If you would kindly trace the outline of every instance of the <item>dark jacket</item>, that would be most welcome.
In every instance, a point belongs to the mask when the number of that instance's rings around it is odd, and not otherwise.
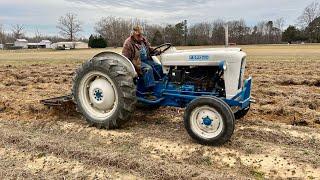
[[[140,50],[138,44],[132,36],[130,36],[130,37],[126,39],[123,46],[122,55],[123,55],[129,59],[133,64],[135,68],[137,73],[142,76],[141,67]],[[149,59],[151,59],[150,52],[154,49],[152,49],[150,44],[145,38],[142,43],[144,43],[145,47],[146,47]]]

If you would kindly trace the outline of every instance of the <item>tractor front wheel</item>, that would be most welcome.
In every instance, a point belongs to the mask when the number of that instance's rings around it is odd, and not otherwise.
[[[235,124],[235,118],[231,109],[224,101],[218,98],[214,97],[204,96],[206,97],[200,97],[194,100],[190,103],[186,109],[184,116],[184,122],[186,130],[193,139],[201,144],[210,145],[221,145],[228,141],[231,137],[233,133]]]

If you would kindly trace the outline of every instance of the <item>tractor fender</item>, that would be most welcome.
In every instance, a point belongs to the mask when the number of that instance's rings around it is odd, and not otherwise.
[[[130,73],[134,76],[137,76],[138,75],[134,67],[134,66],[130,60],[121,54],[115,52],[109,51],[106,51],[99,53],[94,56],[93,59],[101,58],[108,59],[116,59],[120,60],[125,63],[126,67]]]

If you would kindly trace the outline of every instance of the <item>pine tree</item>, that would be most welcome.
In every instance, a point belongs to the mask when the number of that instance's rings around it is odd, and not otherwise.
[[[152,40],[152,44],[155,45],[160,45],[164,43],[163,41],[163,37],[160,31],[158,30],[157,30],[154,35],[153,39]]]
[[[92,48],[94,47],[92,47],[93,45],[94,36],[91,34],[89,38],[88,46]]]
[[[107,44],[103,37],[101,35],[99,36],[95,35],[91,35],[89,39],[89,47],[94,48],[106,48],[107,46]]]

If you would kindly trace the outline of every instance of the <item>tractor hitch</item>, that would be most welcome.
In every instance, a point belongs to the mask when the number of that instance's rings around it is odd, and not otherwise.
[[[72,98],[73,100],[73,95],[68,95],[66,96],[62,96],[49,99],[41,100],[40,103],[46,106],[51,107],[55,107],[66,106],[70,104],[73,104]]]

